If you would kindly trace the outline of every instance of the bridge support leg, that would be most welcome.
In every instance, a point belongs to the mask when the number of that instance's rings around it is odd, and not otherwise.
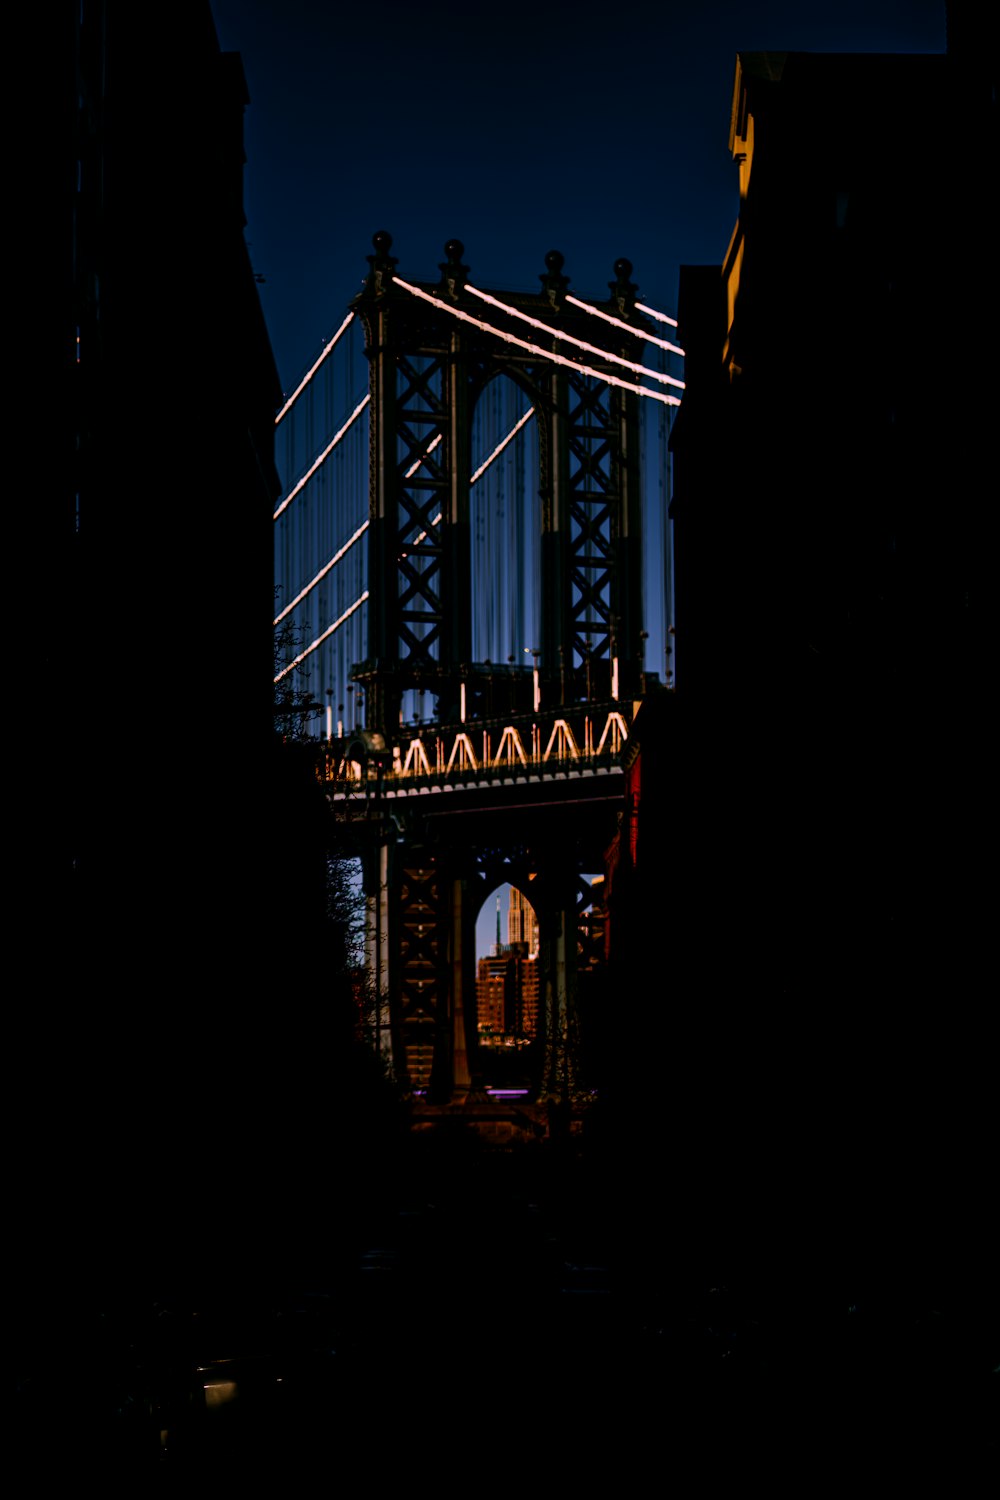
[[[389,1004],[389,884],[388,875],[389,847],[383,843],[374,849],[366,874],[365,889],[365,935],[366,967],[372,987],[372,1022],[374,1047],[390,1071],[394,1064]]]
[[[451,883],[450,919],[451,923],[450,964],[452,1015],[452,1093],[460,1097],[468,1093],[471,1081],[468,1059],[463,974],[465,959],[465,880],[456,877]]]
[[[538,1097],[541,1103],[568,1103],[582,1097],[583,1089],[578,1075],[579,1041],[576,1007],[576,909],[575,896],[561,902],[549,916],[547,937],[543,935],[542,1007],[545,1040],[542,1079]]]

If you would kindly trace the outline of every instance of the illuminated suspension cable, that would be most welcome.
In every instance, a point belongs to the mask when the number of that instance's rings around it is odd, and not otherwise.
[[[347,421],[335,435],[325,450],[318,456],[309,469],[296,484],[274,512],[273,518],[275,522],[316,471],[326,460],[370,401],[370,392],[358,404]]]
[[[423,530],[409,546],[414,547],[418,545],[427,538],[429,533]],[[442,518],[442,512],[439,512],[429,524],[433,527],[439,524]]]
[[[679,327],[677,320],[648,306],[637,302],[635,305],[637,311],[642,312],[656,321],[662,322],[674,327]]]
[[[366,589],[358,599],[354,601],[342,615],[273,678],[275,685],[293,670],[309,655],[346,622],[367,600],[370,592]]]
[[[438,447],[443,440],[443,433],[439,433],[430,444],[421,456],[412,465],[403,477],[407,479],[413,476],[422,465],[427,457]]]
[[[488,458],[480,466],[471,477],[470,486],[476,483],[530,419],[534,413],[534,406],[528,408],[528,409],[511,430],[495,448]]]
[[[347,316],[324,350],[277,415],[275,419],[275,426],[279,425],[282,420],[321,365],[333,350],[341,337],[355,317],[352,311]]]
[[[369,527],[370,521],[366,519],[348,540],[315,576],[275,618],[273,624],[277,625],[294,609],[349,551],[356,543]],[[443,434],[438,434],[428,447],[423,455],[408,470],[405,477],[409,478],[417,471],[426,457],[436,449],[443,440]],[[338,622],[314,642],[303,655],[307,655],[334,631],[358,607],[356,603]],[[418,543],[426,538],[427,533],[423,532],[417,539]],[[431,524],[436,525],[441,519],[440,512]],[[296,665],[303,657],[299,657],[290,666]]]
[[[591,315],[595,316],[612,325],[626,330],[633,335],[669,352],[684,356],[685,350],[672,343],[658,338],[567,293],[565,297],[565,301]],[[665,319],[665,321],[673,322],[673,320]]]
[[[370,521],[366,519],[350,538],[327,563],[320,571],[280,613],[274,620],[274,625],[278,625],[311,591],[326,575],[347,553],[369,527]]]
[[[585,351],[609,360],[620,367],[633,371],[660,383],[684,389],[684,382],[666,374],[651,369],[556,329],[479,289],[466,282],[465,290],[490,305],[513,317],[555,337],[560,341],[568,343]]]
[[[637,383],[629,382],[544,349],[512,334],[500,330],[487,322],[455,308],[395,275],[393,284],[455,317],[495,336],[505,342],[520,347],[550,362],[567,367],[583,375],[590,376],[606,384],[616,386],[667,405],[680,406],[680,398],[643,387]]]

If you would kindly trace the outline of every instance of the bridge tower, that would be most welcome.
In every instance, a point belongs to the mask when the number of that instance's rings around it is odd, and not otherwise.
[[[331,744],[326,774],[337,811],[363,833],[369,972],[377,976],[377,1037],[403,1084],[427,1101],[452,1102],[476,1094],[475,919],[483,898],[505,880],[529,895],[540,925],[539,1011],[544,1043],[537,1099],[571,1101],[586,1086],[577,1069],[575,995],[577,913],[589,897],[581,872],[597,869],[614,829],[623,785],[618,755],[643,687],[638,371],[651,325],[637,309],[630,263],[619,259],[606,303],[587,305],[570,296],[561,254],[551,251],[536,293],[489,293],[472,286],[459,240],[448,242],[438,283],[406,281],[398,272],[388,232],[378,232],[366,281],[351,307],[364,326],[371,398],[367,657],[351,673],[364,699],[364,727]],[[499,375],[512,380],[530,403],[537,424],[538,634],[530,663],[473,660],[474,592],[491,588],[491,577],[473,577],[470,517],[471,431],[476,404]],[[436,701],[432,722],[407,724],[406,706],[418,692]]]

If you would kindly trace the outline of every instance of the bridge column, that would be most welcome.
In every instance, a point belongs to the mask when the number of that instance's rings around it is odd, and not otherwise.
[[[569,584],[567,576],[567,559],[569,547],[569,489],[567,426],[568,383],[564,373],[556,368],[549,378],[549,397],[548,472],[542,475],[541,606],[541,663],[543,671],[551,680],[559,682],[559,702],[565,701],[567,680],[572,669],[572,639],[569,627]]]
[[[392,311],[386,294],[397,259],[388,254],[392,238],[381,231],[374,238],[376,255],[367,257],[377,296],[371,313],[366,348],[370,369],[371,418],[370,425],[370,516],[368,577],[372,602],[369,617],[369,656],[377,665],[395,659],[398,653],[399,615],[397,564],[398,542],[397,380]],[[370,729],[381,730],[398,722],[400,693],[391,676],[377,671],[367,685],[365,722]]]
[[[544,1053],[541,1085],[538,1096],[540,1102],[570,1102],[581,1097],[584,1091],[579,1074],[579,1031],[576,1004],[576,884],[563,878],[553,883],[553,895],[540,925],[542,959],[541,994],[540,998],[544,1029]]]
[[[389,890],[389,845],[381,842],[372,848],[363,862],[365,905],[365,947],[366,969],[372,984],[372,1018],[373,1040],[376,1050],[390,1069],[394,1065],[389,998],[390,909]]]
[[[446,611],[440,660],[449,667],[472,660],[472,597],[469,477],[471,473],[471,432],[469,416],[469,381],[461,331],[456,330],[451,333],[447,378],[449,478],[448,513],[442,528],[446,539],[445,576],[441,583],[446,595]],[[456,689],[452,684],[442,705],[445,712],[457,706]],[[462,246],[457,242],[449,242],[448,250],[455,248],[460,259]]]
[[[454,1095],[461,1096],[467,1094],[471,1081],[468,1056],[466,1022],[466,997],[464,979],[466,940],[472,933],[467,933],[466,881],[460,876],[451,880],[449,961],[451,996],[451,1019],[452,1087]],[[469,1001],[475,1006],[475,991]]]

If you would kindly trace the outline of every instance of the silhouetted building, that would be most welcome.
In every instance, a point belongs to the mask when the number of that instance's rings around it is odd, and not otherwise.
[[[273,459],[273,417],[282,396],[244,236],[242,119],[248,93],[239,56],[220,52],[208,0],[191,0],[158,13],[117,0],[88,0],[52,11],[45,38],[46,75],[36,105],[47,123],[40,159],[45,196],[39,263],[24,267],[44,376],[32,399],[44,412],[45,441],[35,451],[26,586],[32,599],[34,675],[53,708],[44,739],[60,741],[58,752],[43,751],[54,783],[72,783],[49,827],[47,902],[73,921],[106,980],[124,926],[161,961],[175,959],[182,930],[210,942],[225,922],[246,923],[251,870],[258,869],[260,835],[251,832],[243,797],[267,775],[272,717],[272,511],[280,486]],[[244,890],[226,912],[227,890],[239,869]]]
[[[996,46],[984,45],[961,56],[834,56],[744,53],[737,59],[730,143],[740,182],[740,216],[722,267],[683,267],[678,305],[688,384],[675,426],[676,692],[651,695],[640,707],[625,754],[628,793],[610,858],[611,989],[636,1017],[619,1042],[614,1082],[636,1135],[677,1163],[670,1190],[700,1234],[739,1232],[764,1258],[789,1229],[854,1272],[905,1254],[910,1275],[926,1274],[935,1257],[973,1256],[987,1126],[980,996],[988,922],[977,833],[993,777],[987,772],[986,537],[996,381],[982,302],[994,256],[992,189],[996,157]],[[963,1228],[947,1239],[936,1230],[956,1214]]]
[[[120,1229],[127,1202],[135,1236],[149,1232],[142,1215],[168,1179],[194,1203],[193,1161],[208,1139],[203,1107],[226,1092],[236,1115],[250,1083],[245,998],[272,973],[272,512],[280,487],[273,460],[273,419],[281,394],[244,235],[242,118],[248,95],[239,56],[220,52],[208,0],[152,8],[120,0],[36,7],[37,33],[17,54],[32,176],[15,205],[25,238],[15,300],[28,311],[23,410],[16,441],[26,466],[17,510],[23,533],[16,561],[26,648],[19,652],[25,696],[39,706],[25,729],[30,836],[24,858],[25,942],[33,988],[65,1005],[64,1019],[24,1006],[25,1087],[48,1198],[71,1222],[83,1222],[76,1195],[86,1189],[88,1223]]]
[[[981,539],[984,473],[992,458],[993,359],[982,336],[983,284],[974,267],[989,265],[993,243],[992,179],[996,156],[996,48],[974,57],[745,53],[737,59],[729,142],[740,184],[740,215],[722,268],[683,267],[678,308],[687,356],[687,391],[674,428],[678,688],[716,700],[735,691],[780,701],[785,695],[968,694],[981,669],[986,572]]]

